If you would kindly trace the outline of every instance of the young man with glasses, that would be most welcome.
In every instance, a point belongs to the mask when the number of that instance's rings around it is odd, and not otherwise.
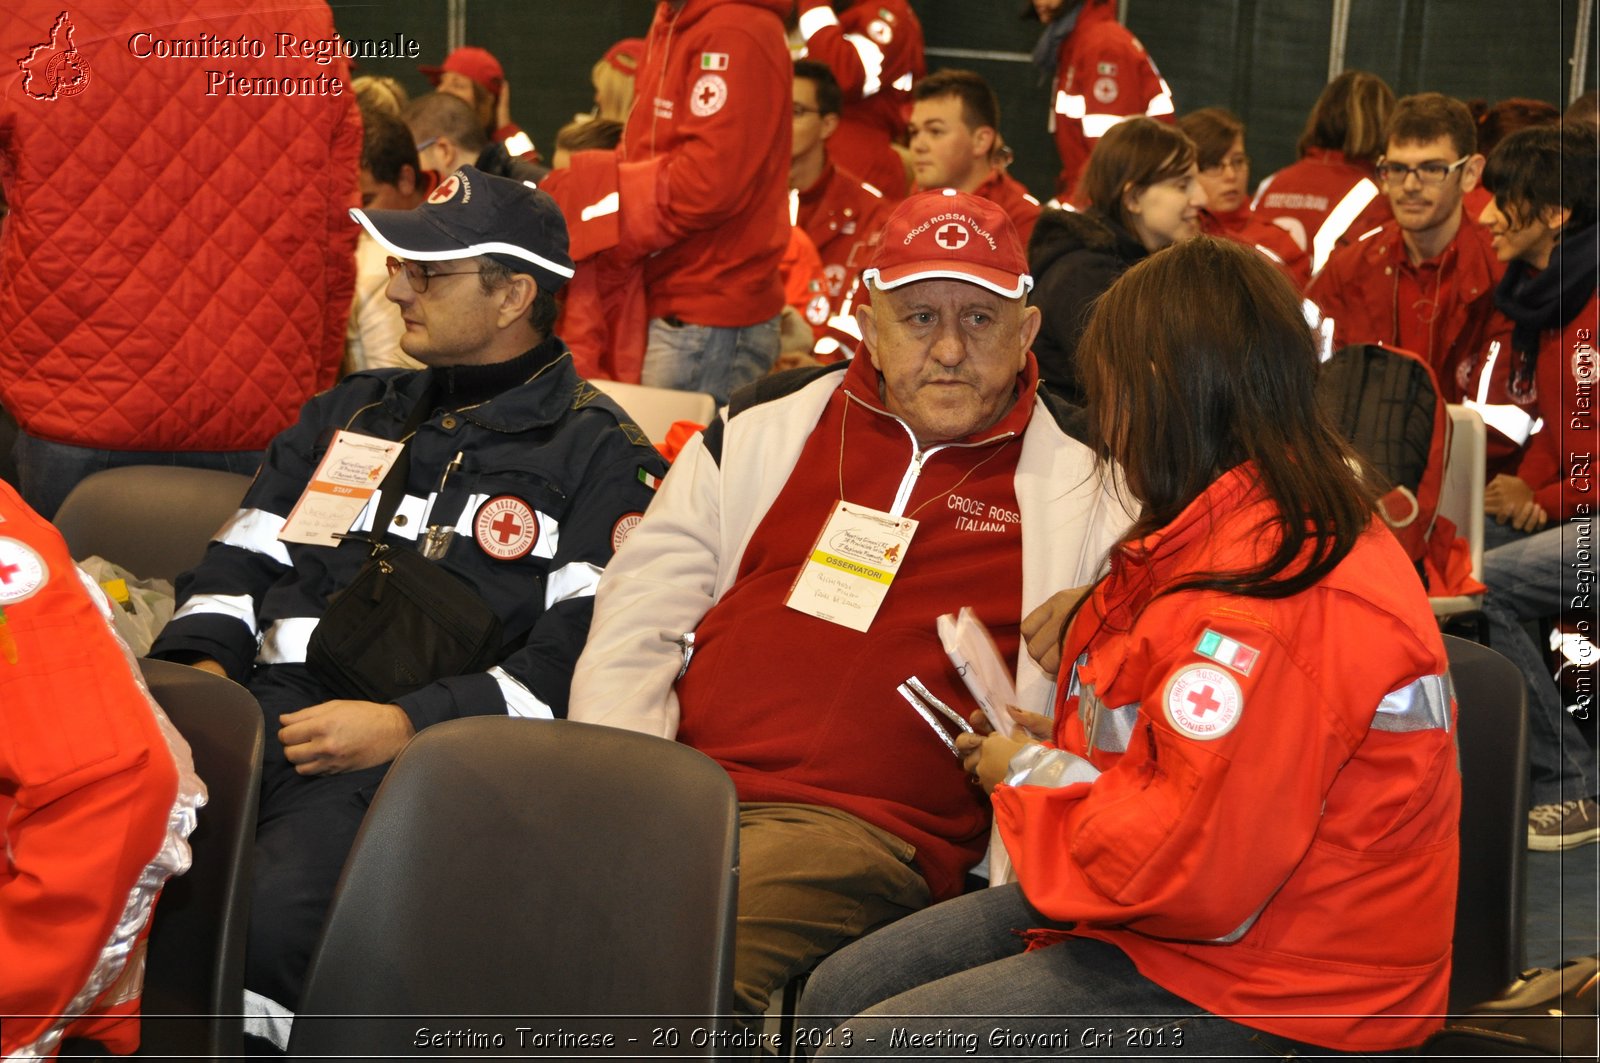
[[[666,465],[623,411],[575,374],[567,347],[550,330],[556,316],[555,294],[573,273],[565,223],[551,198],[521,183],[487,175],[469,166],[455,171],[415,210],[354,209],[352,216],[390,254],[387,293],[405,320],[401,348],[426,370],[383,369],[356,373],[302,407],[299,422],[276,438],[238,513],[219,531],[199,566],[179,578],[179,607],[150,654],[223,674],[249,687],[266,715],[266,742],[246,969],[248,1029],[283,1044],[325,910],[360,821],[389,763],[416,731],[444,719],[481,713],[544,718],[565,716],[572,671],[587,635],[598,576],[648,504]],[[387,522],[378,538],[393,555],[413,550],[460,581],[499,622],[495,665],[463,675],[424,673],[375,700],[363,700],[318,665],[312,648],[329,603],[364,571],[375,548],[368,529],[376,519]],[[384,504],[381,496],[393,486],[404,493]]]
[[[1477,185],[1485,161],[1476,151],[1476,128],[1470,112],[1462,102],[1433,92],[1401,98],[1387,122],[1385,154],[1377,161],[1378,180],[1392,208],[1395,218],[1334,253],[1309,286],[1308,295],[1333,322],[1334,345],[1381,343],[1410,350],[1432,365],[1447,401],[1460,402],[1465,384],[1457,370],[1481,347],[1484,337],[1507,327],[1492,305],[1492,292],[1505,268],[1495,260],[1485,230],[1464,218],[1463,197]]]

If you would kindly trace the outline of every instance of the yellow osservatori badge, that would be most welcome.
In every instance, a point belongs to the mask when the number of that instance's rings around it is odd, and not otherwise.
[[[836,504],[793,585],[785,604],[806,614],[862,632],[868,631],[905,557],[919,522],[842,501]]]

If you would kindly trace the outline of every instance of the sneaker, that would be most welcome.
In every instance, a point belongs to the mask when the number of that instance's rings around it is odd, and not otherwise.
[[[1529,813],[1529,848],[1536,851],[1557,851],[1600,841],[1600,807],[1594,799],[1568,800],[1559,804],[1545,804],[1534,806]]]

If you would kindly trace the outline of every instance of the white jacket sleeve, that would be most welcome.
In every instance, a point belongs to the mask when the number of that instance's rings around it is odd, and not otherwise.
[[[675,738],[680,710],[673,685],[683,663],[683,635],[692,632],[715,601],[721,545],[720,467],[704,446],[703,437],[696,434],[680,454],[644,516],[612,558],[597,589],[589,637],[574,674],[567,718]]]

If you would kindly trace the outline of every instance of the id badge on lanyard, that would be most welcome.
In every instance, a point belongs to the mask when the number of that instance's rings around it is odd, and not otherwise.
[[[905,558],[919,522],[840,500],[832,511],[784,602],[788,607],[859,632],[867,632]]]

